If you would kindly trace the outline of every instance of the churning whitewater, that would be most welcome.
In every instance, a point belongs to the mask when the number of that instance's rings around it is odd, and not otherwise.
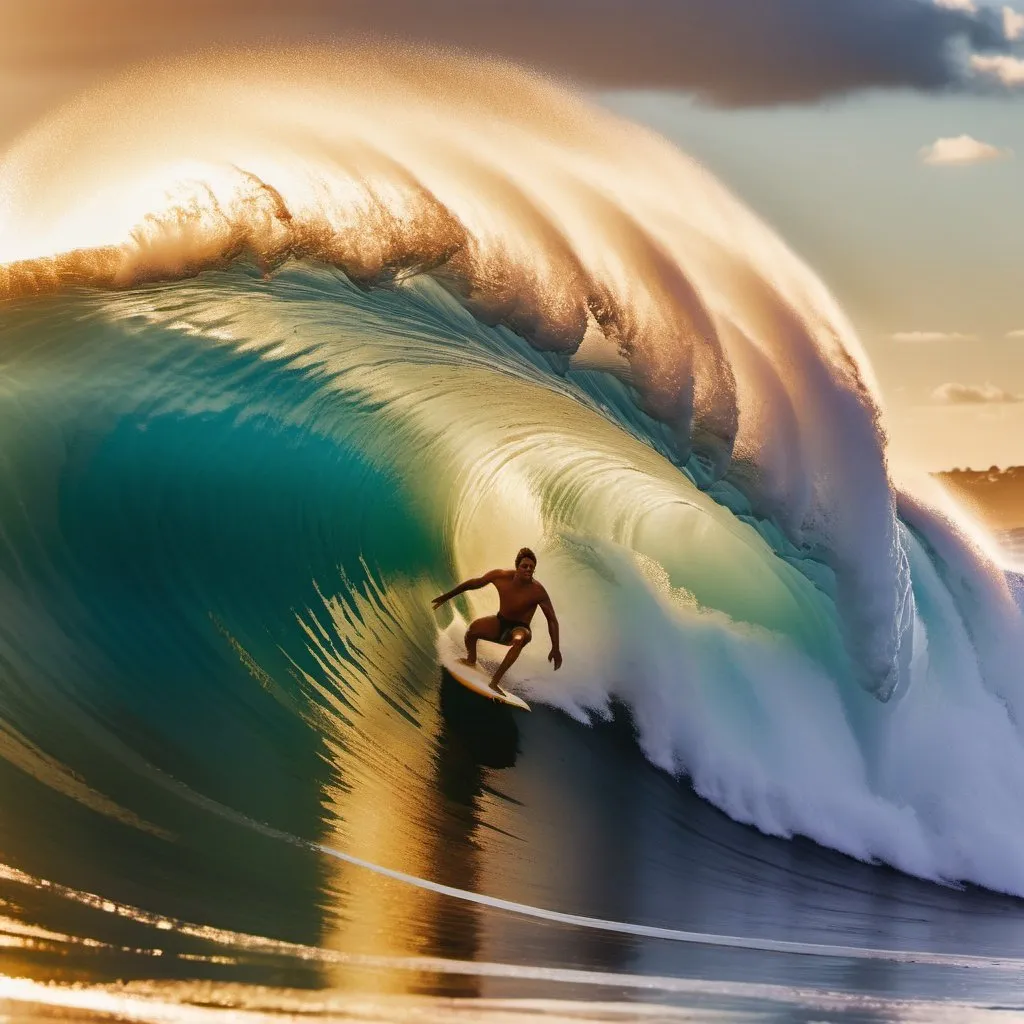
[[[643,754],[737,820],[778,836],[801,835],[865,861],[884,861],[912,875],[1024,894],[1024,760],[1021,615],[1001,570],[950,518],[891,485],[875,383],[852,327],[814,274],[700,167],[652,134],[592,107],[550,83],[504,65],[420,52],[355,50],[228,55],[136,73],[87,94],[23,136],[0,163],[0,446],[0,586],[8,614],[0,625],[2,756],[94,812],[159,835],[155,809],[182,787],[213,797],[201,769],[173,780],[137,745],[202,754],[204,717],[239,707],[234,728],[271,750],[282,732],[309,730],[369,772],[390,738],[372,734],[360,709],[372,693],[414,718],[402,679],[425,676],[482,603],[434,619],[429,597],[532,546],[561,618],[565,667],[554,677],[534,643],[508,680],[529,698],[588,723],[627,707]],[[222,690],[190,685],[182,666],[213,666],[226,649],[247,671]],[[141,704],[162,710],[157,738],[112,709]],[[272,697],[281,720],[268,721],[246,688]],[[238,811],[260,820],[259,794]]]

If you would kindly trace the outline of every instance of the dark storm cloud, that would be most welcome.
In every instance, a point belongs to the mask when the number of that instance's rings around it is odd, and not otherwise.
[[[413,37],[497,53],[597,87],[653,87],[694,91],[715,104],[735,106],[804,102],[867,87],[907,87],[934,90],[961,84],[966,76],[961,57],[965,45],[974,50],[1007,50],[1000,16],[993,11],[973,13],[942,8],[927,0],[595,0],[517,0],[516,4],[482,0],[474,4],[436,2],[388,4],[389,24],[375,24],[366,7],[360,8],[360,27],[404,31]]]
[[[0,117],[16,115],[20,100],[52,93],[51,100],[128,62],[212,45],[320,41],[377,34],[501,55],[594,88],[661,88],[691,91],[717,105],[742,106],[808,102],[869,87],[908,87],[927,90],[961,87],[970,81],[966,53],[1008,51],[1000,12],[951,10],[927,0],[429,0],[153,0],[143,3],[113,0],[6,0],[5,26],[0,35],[0,83],[8,94],[0,97]]]

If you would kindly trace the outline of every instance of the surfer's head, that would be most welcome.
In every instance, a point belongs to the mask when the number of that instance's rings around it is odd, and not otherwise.
[[[530,548],[526,547],[520,549],[515,558],[515,567],[518,575],[527,578],[532,578],[534,570],[536,566],[536,556]]]

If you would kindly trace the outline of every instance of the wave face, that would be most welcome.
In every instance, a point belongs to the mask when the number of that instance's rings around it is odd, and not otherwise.
[[[149,834],[166,832],[164,803],[199,796],[261,821],[286,778],[334,760],[348,789],[374,773],[382,756],[370,705],[422,727],[439,648],[457,642],[465,618],[488,607],[486,594],[461,605],[439,634],[429,597],[532,546],[561,620],[566,666],[553,677],[536,641],[510,677],[530,697],[588,723],[628,708],[643,755],[738,820],[778,836],[802,835],[863,860],[884,861],[914,875],[1024,894],[1021,615],[1001,571],[949,520],[891,485],[872,375],[849,324],[814,275],[700,167],[654,137],[516,69],[426,54],[354,50],[225,57],[133,76],[87,95],[21,139],[0,164],[2,424],[0,584],[9,613],[0,624],[3,757],[80,806]],[[217,749],[232,746],[260,769],[243,777]],[[278,827],[310,809],[274,807]]]

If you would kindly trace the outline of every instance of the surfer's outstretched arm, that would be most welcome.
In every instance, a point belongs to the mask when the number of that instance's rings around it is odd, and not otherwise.
[[[562,661],[559,645],[559,624],[549,597],[545,596],[544,600],[540,602],[539,606],[546,618],[552,646],[547,659],[552,662],[556,671],[561,667]]]
[[[493,570],[480,577],[465,581],[452,590],[433,599],[432,606],[435,610],[445,603],[463,592],[482,588],[490,583],[500,575],[501,570]]]

